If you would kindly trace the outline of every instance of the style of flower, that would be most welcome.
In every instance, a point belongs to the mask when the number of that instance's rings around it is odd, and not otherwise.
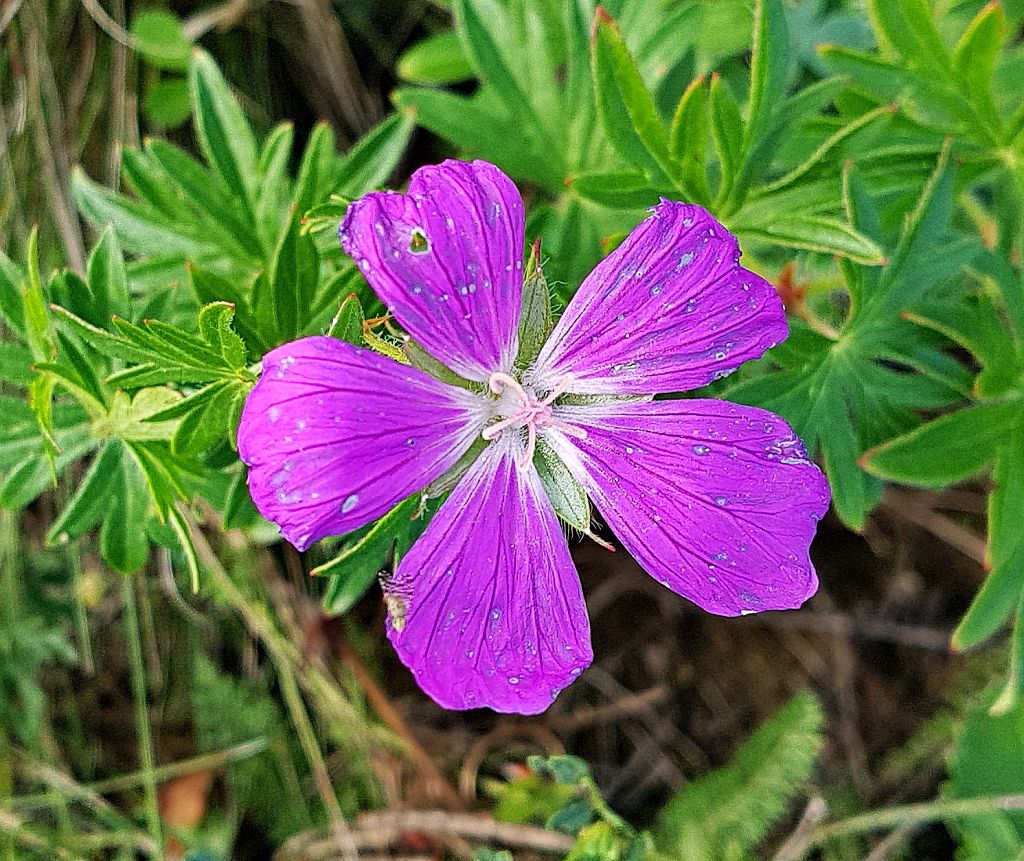
[[[258,508],[300,551],[322,537],[347,533],[371,522],[451,469],[472,450],[480,450],[387,584],[395,614],[387,622],[389,639],[422,688],[440,704],[453,710],[480,707],[525,714],[541,712],[592,660],[588,615],[565,537],[535,462],[555,456],[589,495],[603,519],[641,566],[661,583],[710,612],[728,616],[800,606],[818,587],[807,549],[830,500],[827,483],[786,421],[762,409],[709,399],[651,399],[704,386],[762,354],[788,335],[782,304],[771,284],[740,266],[736,239],[700,207],[665,200],[585,279],[543,346],[525,367],[517,366],[523,285],[524,207],[515,185],[492,164],[448,161],[416,171],[406,194],[372,193],[352,203],[339,230],[340,241],[394,317],[425,350],[469,383],[459,386],[331,337],[308,337],[272,350],[263,360],[263,374],[246,402],[238,435],[239,454],[249,467],[249,489]]]

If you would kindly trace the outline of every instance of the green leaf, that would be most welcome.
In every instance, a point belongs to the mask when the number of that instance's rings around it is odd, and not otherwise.
[[[247,483],[247,469],[242,464],[232,477],[224,503],[223,510],[222,527],[226,530],[251,526],[260,521],[260,516],[253,503],[250,496]]]
[[[922,68],[946,71],[950,68],[949,56],[931,18],[931,11],[927,0],[901,0],[897,4],[887,0],[868,0],[867,9],[880,44],[890,55],[897,53]]]
[[[691,200],[708,204],[710,200],[705,168],[708,128],[708,111],[709,91],[704,76],[699,76],[692,81],[685,90],[676,108],[670,130],[669,145],[670,158],[676,163],[681,186]]]
[[[887,480],[924,487],[942,487],[970,476],[989,465],[995,457],[997,445],[1005,439],[1024,411],[1024,401],[1014,400],[1005,402],[981,403],[938,418],[865,454],[861,462],[868,471]]]
[[[710,86],[710,111],[712,138],[719,161],[721,172],[717,201],[720,211],[732,194],[741,198],[746,189],[735,188],[740,167],[741,151],[744,135],[743,124],[738,104],[728,86],[718,73],[712,75]]]
[[[245,263],[254,268],[262,258],[262,249],[259,243],[252,214],[246,204],[219,176],[210,172],[180,149],[159,139],[151,139],[146,142],[146,151],[163,169],[166,175],[178,188],[181,195],[200,216],[192,219],[203,225],[208,235],[217,238],[219,244],[225,247],[228,256],[250,257]]]
[[[608,207],[621,208],[638,208],[652,206],[658,202],[659,193],[653,186],[645,172],[632,170],[603,173],[587,173],[571,177],[571,188],[583,198]]]
[[[302,234],[299,214],[293,206],[289,219],[284,225],[272,258],[267,280],[256,292],[254,298],[257,315],[264,338],[276,344],[292,340],[303,331],[308,322],[308,316],[318,287],[320,274],[320,261],[316,246],[311,237]]]
[[[58,475],[96,446],[96,441],[85,428],[78,426],[61,433],[58,429],[55,436],[59,450],[52,464],[42,451],[42,443],[37,436],[33,448],[25,458],[20,460],[17,466],[5,475],[0,486],[0,509],[21,510],[46,490],[52,488],[54,472]]]
[[[838,255],[868,266],[877,266],[886,263],[885,253],[877,244],[848,224],[831,217],[820,215],[793,214],[781,214],[760,223],[751,223],[738,220],[730,224],[731,229],[742,237],[747,237],[772,244]]]
[[[132,21],[130,32],[135,41],[136,50],[156,67],[173,71],[185,71],[188,67],[193,45],[185,35],[181,21],[175,14],[163,9],[149,9],[139,13]]]
[[[959,649],[970,648],[991,636],[1006,620],[1024,596],[1024,540],[1019,529],[1024,515],[1024,420],[1020,420],[999,448],[993,472],[994,487],[989,497],[988,516],[988,559],[992,567],[983,586],[954,633],[953,646]]]
[[[143,97],[142,106],[145,116],[151,123],[170,129],[175,129],[183,125],[191,114],[191,96],[187,79],[174,77],[158,80],[147,88]]]
[[[21,294],[21,285],[25,278],[24,273],[0,249],[0,317],[14,332],[23,337],[25,333],[25,325]]]
[[[128,287],[128,280],[121,249],[115,231],[109,226],[104,232],[89,257],[87,271],[88,285],[91,293],[96,319],[105,323],[113,316],[130,317],[131,305]]]
[[[528,139],[524,140],[515,123],[480,100],[442,91],[420,88],[398,89],[392,97],[396,107],[410,111],[419,125],[457,144],[460,151],[491,161],[512,176],[526,178],[550,189],[561,189],[565,174],[558,162],[547,157],[545,150]]]
[[[934,171],[922,191],[915,207],[908,217],[898,243],[878,283],[877,296],[872,305],[875,314],[907,306],[931,281],[921,275],[933,261],[937,241],[947,227],[953,206],[954,170],[950,163],[950,148],[948,142],[943,148]]]
[[[620,842],[613,828],[608,822],[599,821],[588,825],[580,829],[575,844],[566,857],[565,861],[618,861],[622,853]]]
[[[53,357],[54,347],[50,332],[44,290],[40,276],[37,245],[38,239],[38,228],[34,227],[30,232],[27,253],[27,278],[19,286],[21,294],[22,316],[25,323],[25,336],[26,344],[36,361],[46,361]]]
[[[783,102],[789,69],[789,35],[786,19],[786,12],[781,0],[757,0],[755,10],[747,123],[744,132],[746,151],[751,151],[771,122],[771,118]]]
[[[590,503],[587,494],[562,461],[544,440],[538,440],[534,463],[547,496],[558,517],[573,528],[585,533],[590,531],[591,520]]]
[[[812,419],[812,424],[820,428],[822,454],[832,490],[832,501],[837,513],[844,522],[856,530],[863,528],[866,513],[873,508],[881,494],[881,482],[864,473],[857,465],[857,456],[861,446],[842,391],[837,388],[821,394],[820,409]]]
[[[200,267],[188,266],[187,271],[190,284],[197,299],[204,304],[216,304],[220,302],[226,302],[234,306],[234,315],[232,326],[238,333],[248,348],[250,357],[261,355],[270,349],[271,344],[263,339],[259,331],[258,323],[242,292],[236,287],[234,282]]]
[[[98,439],[117,439],[127,441],[166,440],[171,438],[176,428],[177,421],[149,422],[151,417],[181,401],[181,394],[170,389],[160,387],[142,389],[132,399],[122,391],[115,391],[109,413],[93,422],[92,433]]]
[[[395,170],[406,149],[415,124],[413,117],[402,114],[393,114],[365,134],[349,151],[340,162],[337,169],[336,187],[331,190],[350,198],[362,196],[385,183]]]
[[[984,5],[970,23],[957,44],[953,56],[954,69],[964,80],[967,91],[973,94],[990,93],[996,65],[1002,45],[1006,37],[1007,21],[1002,6],[997,2],[990,2]]]
[[[999,630],[1024,598],[1024,540],[1018,541],[1011,555],[993,568],[952,635],[952,647],[958,650],[966,650],[983,642]]]
[[[111,497],[109,510],[100,528],[100,550],[103,557],[114,569],[126,574],[134,573],[143,567],[149,557],[149,542],[144,528],[149,504],[149,493],[139,465],[127,447],[119,444],[112,444],[120,456],[120,488]]]
[[[248,387],[237,383],[221,382],[210,385],[172,407],[176,414],[181,411],[182,420],[178,424],[171,441],[172,452],[177,455],[186,456],[199,454],[224,438],[233,434],[232,418],[236,399],[245,397]],[[152,422],[169,419],[170,410],[164,410],[148,419]]]
[[[316,204],[329,196],[334,179],[337,161],[336,142],[333,130],[327,122],[320,122],[314,128],[308,139],[301,161],[295,186],[293,201],[298,212],[304,215]]]
[[[743,857],[757,846],[809,777],[823,742],[823,711],[814,694],[804,692],[794,697],[743,745],[729,766],[692,781],[668,801],[656,820],[652,832],[657,849],[672,858]],[[703,846],[714,850],[708,856],[695,853],[693,848]]]
[[[473,65],[482,79],[489,84],[497,98],[503,103],[508,116],[516,118],[519,124],[519,131],[537,151],[548,151],[552,161],[559,161],[563,155],[555,150],[540,117],[536,113],[531,96],[517,76],[516,65],[504,56],[501,46],[508,43],[509,34],[515,32],[507,9],[496,0],[453,0],[452,5],[460,38]]]
[[[990,709],[990,714],[998,716],[1005,714],[1017,708],[1024,699],[1024,599],[1018,605],[1013,624],[1010,651],[1010,665],[1006,685],[1001,693]],[[1024,556],[1020,561],[1024,564]]]
[[[247,354],[244,341],[231,329],[236,307],[228,302],[216,302],[204,306],[200,311],[198,317],[199,334],[203,339],[223,360],[227,367],[240,370],[245,369]]]
[[[415,83],[432,84],[450,84],[468,80],[474,76],[474,69],[468,58],[457,33],[453,31],[444,31],[432,35],[411,46],[399,58],[396,65],[397,76],[402,80]]]
[[[95,226],[102,229],[108,224],[112,225],[123,248],[137,254],[152,257],[164,257],[172,255],[198,263],[218,255],[215,246],[206,238],[200,239],[196,230],[185,222],[174,221],[146,205],[117,194],[90,180],[79,167],[72,171],[72,193],[83,216]]]
[[[257,176],[257,145],[251,128],[213,58],[204,51],[197,49],[193,54],[189,78],[192,95],[195,124],[200,146],[208,162],[239,198],[251,205],[255,203]]]
[[[111,496],[120,491],[122,480],[121,466],[122,451],[119,444],[111,442],[103,445],[94,457],[71,498],[49,528],[46,539],[49,544],[62,544],[82,536],[98,523],[109,512]]]
[[[867,112],[852,120],[823,141],[810,156],[782,177],[770,183],[758,192],[758,197],[771,195],[791,186],[814,169],[822,165],[830,154],[855,134],[878,120],[884,120],[893,114],[895,108],[886,105]]]
[[[0,343],[0,381],[6,382],[19,387],[28,385],[35,375],[32,370],[33,358],[30,352],[25,348],[12,344]]]
[[[942,794],[953,799],[1016,795],[1024,793],[1024,779],[1020,765],[1020,752],[1024,744],[1024,708],[1019,703],[1005,713],[998,714],[989,709],[993,696],[989,692],[971,708],[958,732],[948,767],[949,779]],[[1001,809],[1001,805],[993,805],[990,811],[949,821],[949,828],[958,838],[958,856],[976,861],[998,861],[1019,857],[1024,848],[1024,815],[1015,810]]]
[[[419,495],[414,495],[399,503],[392,510],[356,535],[335,558],[310,572],[315,576],[327,576],[331,578],[324,597],[324,610],[332,614],[340,614],[348,611],[370,587],[379,572],[405,554],[425,528],[429,519],[421,515],[414,520],[420,507]]]
[[[657,180],[667,177],[670,172],[669,149],[664,124],[615,21],[599,6],[594,21],[592,44],[593,85],[599,118],[613,145],[628,162]]]

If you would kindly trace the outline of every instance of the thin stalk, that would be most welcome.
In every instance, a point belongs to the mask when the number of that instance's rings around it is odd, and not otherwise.
[[[946,799],[884,808],[827,824],[814,829],[795,858],[800,859],[806,857],[811,850],[831,840],[841,837],[867,833],[880,830],[912,827],[931,822],[1002,811],[1008,812],[1024,810],[1024,794],[961,799]]]
[[[146,695],[146,680],[134,584],[134,578],[125,576],[122,581],[122,590],[124,601],[123,619],[125,628],[125,635],[129,651],[129,667],[135,707],[136,725],[142,769],[146,812],[147,830],[155,845],[155,857],[161,861],[164,857],[163,850],[162,830],[157,797],[157,785]]]
[[[294,726],[314,776],[323,803],[331,820],[331,826],[344,861],[358,861],[358,851],[350,830],[338,803],[313,726],[300,693],[293,668],[302,664],[298,651],[282,637],[265,611],[250,604],[232,580],[203,533],[194,523],[187,509],[179,506],[178,510],[188,528],[198,555],[210,574],[216,587],[241,616],[250,632],[262,642],[274,666]]]
[[[72,574],[73,612],[82,670],[88,676],[93,676],[95,669],[88,618],[83,598],[83,573],[79,550],[69,544],[64,555]]]
[[[313,726],[290,667],[282,660],[271,653],[286,704],[301,744],[312,769],[319,793],[332,822],[332,830],[346,861],[357,861],[358,850],[346,823],[331,782]]]
[[[155,783],[159,784],[184,775],[218,768],[228,763],[244,760],[267,749],[267,741],[261,737],[220,751],[153,768],[151,775]],[[74,797],[85,798],[122,792],[145,784],[148,775],[144,770],[82,785],[63,785],[63,790]],[[13,797],[10,802],[11,810],[24,811],[45,807],[50,804],[50,795],[43,793]]]

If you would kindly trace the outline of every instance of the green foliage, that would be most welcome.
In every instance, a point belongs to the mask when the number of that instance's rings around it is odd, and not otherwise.
[[[538,824],[573,835],[576,841],[567,858],[600,861],[623,861],[642,858],[711,861],[718,859],[748,859],[809,778],[822,746],[824,714],[816,697],[807,692],[796,696],[749,738],[730,765],[696,779],[674,795],[656,817],[650,832],[637,832],[612,811],[603,798],[585,762],[574,756],[530,757],[528,774],[492,790],[497,795],[496,816],[509,821]]]
[[[887,265],[876,270],[845,265],[842,270],[851,308],[839,326],[807,314],[804,320],[793,320],[791,338],[772,354],[781,371],[741,383],[729,390],[730,398],[764,406],[786,416],[812,448],[821,449],[832,488],[836,512],[849,524],[859,529],[881,493],[882,483],[861,470],[857,462],[861,452],[919,424],[918,411],[944,407],[961,401],[970,391],[970,377],[928,330],[901,319],[899,312],[929,298],[929,293],[956,277],[977,252],[973,245],[950,236],[948,222],[954,186],[953,170],[943,154],[916,207],[898,233],[877,232],[889,255]],[[850,167],[845,176],[846,205],[855,222],[870,231],[881,219],[856,170]]]
[[[85,278],[67,268],[43,283],[32,243],[25,268],[0,258],[0,308],[12,334],[0,359],[4,380],[27,390],[28,407],[11,397],[11,433],[0,447],[0,504],[17,509],[28,504],[83,457],[92,456],[64,507],[50,526],[47,539],[58,544],[80,538],[98,526],[100,554],[113,568],[128,573],[144,567],[153,541],[178,548],[197,588],[200,573],[183,506],[203,499],[234,525],[252,523],[254,513],[245,496],[244,474],[233,451],[235,430],[246,395],[256,377],[254,365],[270,347],[326,328],[344,293],[363,288],[352,264],[303,226],[303,214],[339,195],[360,195],[385,179],[400,156],[412,127],[407,120],[390,117],[344,157],[336,153],[334,135],[325,124],[315,128],[294,177],[289,173],[293,136],[290,124],[282,124],[260,141],[211,56],[185,48],[168,35],[178,25],[167,12],[146,12],[136,19],[133,36],[169,69],[171,49],[188,73],[191,105],[203,162],[159,138],[121,154],[124,179],[134,196],[109,191],[78,171],[73,190],[84,215],[103,232],[89,256]]]
[[[823,715],[821,705],[811,693],[803,693],[796,696],[746,742],[730,765],[689,783],[671,799],[659,815],[652,830],[654,843],[662,857],[682,859],[721,859],[749,857],[810,776],[822,744]]]
[[[301,757],[285,721],[267,690],[256,683],[246,683],[221,672],[206,658],[198,655],[193,664],[191,694],[195,725],[200,749],[214,751],[257,739],[265,740],[268,748],[260,754],[229,765],[228,786],[241,815],[252,817],[278,845],[296,832],[312,825],[310,810],[314,807],[310,799],[296,793],[300,780]]]
[[[39,616],[34,614],[14,618],[6,613],[0,621],[0,729],[0,749],[11,741],[3,736],[9,729],[17,734],[17,741],[30,747],[36,744],[46,701],[45,693],[40,683],[39,674],[44,665],[54,662],[69,663],[75,659],[74,651],[62,632],[56,629]]]
[[[1020,767],[1020,751],[1024,741],[1024,710],[1019,703],[1001,714],[992,714],[988,706],[992,699],[990,695],[975,705],[959,733],[949,764],[949,777],[944,794],[951,798],[964,798],[1023,794],[1024,790],[1024,774]],[[1018,857],[1024,850],[1024,814],[994,809],[988,813],[959,819],[948,824],[958,834],[961,854],[957,856],[974,861],[996,861],[1000,859]]]
[[[702,204],[739,237],[747,266],[775,279],[788,305],[791,337],[709,393],[766,407],[786,416],[827,470],[839,519],[860,530],[889,481],[930,489],[989,476],[987,579],[953,636],[956,648],[971,648],[1012,627],[1005,687],[966,721],[951,764],[950,797],[1017,791],[1024,664],[1024,146],[1022,3],[1014,2],[702,0],[571,0],[455,0],[428,18],[427,35],[396,61],[398,109],[341,155],[331,125],[317,124],[304,142],[287,121],[267,130],[208,53],[194,45],[196,29],[164,9],[141,9],[127,26],[145,117],[157,126],[190,125],[191,133],[122,149],[120,190],[101,180],[85,129],[74,132],[72,195],[97,237],[91,249],[75,249],[71,212],[45,219],[62,226],[69,266],[47,270],[58,253],[52,224],[34,232],[17,196],[0,195],[0,225],[27,225],[0,259],[0,506],[20,511],[57,489],[32,515],[44,517],[47,543],[91,542],[108,566],[125,573],[142,571],[159,545],[201,585],[191,519],[209,511],[260,542],[271,535],[251,505],[233,441],[240,411],[268,349],[303,335],[327,332],[464,386],[415,344],[374,330],[383,310],[334,239],[349,201],[385,183],[403,160],[415,123],[441,136],[453,154],[485,158],[509,172],[525,191],[529,238],[544,238],[544,270],[535,245],[527,275],[519,365],[529,365],[552,325],[552,300],[565,301],[597,260],[616,245],[660,196]],[[608,808],[584,762],[570,757],[530,761],[531,773],[499,791],[497,814],[573,835],[572,859],[749,858],[809,775],[821,740],[819,705],[802,694],[750,738],[731,766],[695,780],[670,801],[649,833],[638,833]],[[204,749],[266,736],[273,752],[231,768],[230,791],[243,813],[266,820],[277,841],[309,823],[285,723],[260,684],[236,683],[200,659],[192,673],[196,723]],[[414,542],[433,510],[412,497],[360,531],[333,541],[319,561],[328,612],[345,613]],[[1,721],[32,734],[40,715],[39,669],[68,655],[65,641],[29,614],[0,627]],[[953,824],[967,858],[1019,856],[1024,832],[1016,814],[999,812]],[[577,482],[541,449],[541,478],[562,521],[586,533],[591,509]],[[44,129],[60,122],[60,100],[32,90],[2,114]],[[4,120],[0,170],[11,179],[17,154]],[[31,171],[55,207],[65,194],[46,171]],[[461,462],[427,490],[439,500],[466,467]],[[19,69],[20,20],[3,52]],[[92,123],[100,110],[94,95],[73,107]]]

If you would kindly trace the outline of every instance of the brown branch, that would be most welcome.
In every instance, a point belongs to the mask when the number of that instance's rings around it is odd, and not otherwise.
[[[574,840],[568,835],[533,826],[500,822],[486,815],[455,813],[439,810],[370,812],[361,814],[352,829],[352,837],[361,852],[384,850],[401,839],[403,834],[411,832],[425,833],[443,839],[468,839],[479,843],[496,844],[515,849],[523,849],[553,854],[564,854],[574,846]],[[322,832],[308,832],[296,836],[287,842],[274,857],[276,861],[332,861],[337,857],[337,845],[323,837]]]

